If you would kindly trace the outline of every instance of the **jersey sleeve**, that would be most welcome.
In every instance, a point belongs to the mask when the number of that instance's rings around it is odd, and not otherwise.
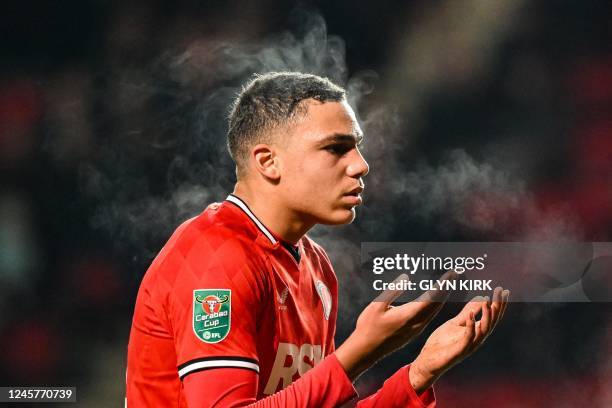
[[[189,248],[180,250],[180,259],[174,259],[175,267],[180,269],[170,295],[167,312],[172,329],[177,359],[177,371],[181,380],[191,373],[217,368],[236,368],[259,372],[259,363],[257,353],[257,322],[261,315],[269,290],[265,272],[265,259],[259,256],[246,244],[235,238],[222,239],[206,234],[196,240]]]
[[[284,407],[305,408],[332,408],[341,406],[353,398],[356,394],[354,387],[334,354],[327,357],[303,376],[284,389],[263,399],[257,401],[255,392],[257,380],[257,374],[245,371],[239,372],[233,369],[220,369],[196,373],[186,378],[184,382],[185,392],[189,406],[276,408]],[[202,393],[203,388],[208,391]]]
[[[399,407],[422,408],[435,408],[436,404],[435,397],[432,386],[419,395],[415,391],[412,387],[409,380],[409,373],[410,367],[409,365],[402,368],[386,380],[382,387],[375,393],[368,397],[361,400],[357,403],[357,408],[374,408]]]

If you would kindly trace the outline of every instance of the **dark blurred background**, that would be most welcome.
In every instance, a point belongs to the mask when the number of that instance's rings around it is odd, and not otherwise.
[[[4,1],[1,23],[0,96],[0,334],[0,385],[77,385],[79,404],[91,408],[123,405],[127,342],[136,292],[146,268],[177,225],[231,192],[235,176],[223,139],[228,105],[240,86],[254,71],[297,70],[326,75],[347,89],[366,132],[365,155],[372,169],[366,180],[366,202],[353,225],[337,228],[316,228],[311,235],[328,249],[339,276],[342,293],[337,345],[351,332],[358,313],[369,300],[360,295],[369,280],[359,277],[359,246],[361,241],[610,241],[612,237],[612,62],[609,1],[444,0],[428,1],[243,2],[231,1],[36,1]],[[442,378],[436,386],[440,407],[612,407],[612,308],[609,303],[515,303],[484,348]],[[422,339],[365,374],[356,385],[363,395],[376,389],[387,376],[416,356]],[[431,328],[457,311],[460,305],[447,305]]]

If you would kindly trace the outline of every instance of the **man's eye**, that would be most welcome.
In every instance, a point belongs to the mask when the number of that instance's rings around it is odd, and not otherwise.
[[[342,144],[336,144],[325,147],[325,149],[333,154],[338,155],[342,155],[346,153],[350,150],[351,150],[352,146],[350,146]]]

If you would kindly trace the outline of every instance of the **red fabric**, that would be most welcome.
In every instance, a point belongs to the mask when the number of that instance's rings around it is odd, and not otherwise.
[[[357,407],[362,408],[410,407],[421,408],[435,408],[436,404],[435,396],[432,387],[426,390],[418,396],[410,384],[409,377],[410,366],[405,366],[384,382],[384,385],[374,394],[358,402]]]
[[[279,241],[273,243],[239,207],[227,201],[220,205],[212,205],[198,217],[188,221],[178,228],[147,271],[138,293],[128,348],[127,395],[128,406],[155,406],[178,407],[187,406],[178,373],[178,367],[190,369],[194,361],[229,357],[254,362],[259,366],[257,399],[287,387],[333,351],[337,311],[337,281],[329,260],[321,248],[306,236],[298,242],[301,258],[299,264]],[[231,289],[231,328],[226,338],[215,344],[206,343],[195,335],[193,324],[194,306],[194,289]]]
[[[299,264],[282,244],[234,203],[226,201],[222,204],[213,204],[199,216],[186,222],[178,228],[147,271],[138,293],[128,348],[128,367],[126,375],[126,401],[128,407],[182,407],[239,406],[253,404],[258,407],[338,407],[356,395],[355,390],[333,353],[337,311],[337,281],[328,257],[321,248],[307,237],[303,237],[298,244],[301,257]],[[231,290],[230,327],[227,337],[216,343],[206,342],[196,335],[193,317],[206,305],[194,302],[194,290]],[[405,369],[402,374],[391,377],[379,393],[363,402],[364,406],[423,406],[411,389]],[[232,362],[241,364],[240,368],[227,368]],[[384,405],[398,402],[409,405]]]
[[[263,399],[256,401],[256,394],[257,374],[252,371],[233,369],[218,369],[199,372],[186,377],[184,381],[185,392],[190,407],[247,407],[268,408],[277,407],[314,408],[330,408],[339,406],[347,402],[356,395],[355,389],[333,353],[297,381],[280,391]]]
[[[339,406],[351,399],[356,395],[352,384],[334,355],[332,354],[303,377],[286,388],[262,400],[256,401],[256,394],[257,374],[251,371],[234,369],[220,369],[198,372],[186,377],[184,381],[185,393],[191,407],[302,407],[334,407]],[[374,394],[358,402],[356,406],[360,408],[383,408],[396,407],[435,408],[436,404],[433,389],[430,388],[418,396],[409,384],[409,365],[399,370],[384,383],[383,387]]]

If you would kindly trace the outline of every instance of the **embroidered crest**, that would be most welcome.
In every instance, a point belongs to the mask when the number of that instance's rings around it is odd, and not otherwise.
[[[227,289],[198,289],[193,291],[193,328],[194,332],[199,339],[207,343],[217,343],[221,341],[226,337],[230,330],[231,324],[231,290]]]
[[[328,321],[331,310],[332,300],[330,291],[322,281],[317,280],[315,283],[315,286],[322,303],[324,316]]]

